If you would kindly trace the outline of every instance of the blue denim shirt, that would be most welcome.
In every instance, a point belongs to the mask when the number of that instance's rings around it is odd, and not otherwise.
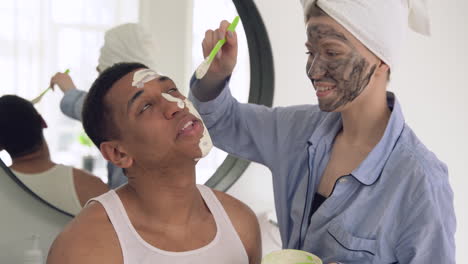
[[[270,108],[258,105],[238,103],[231,95],[226,81],[226,87],[216,99],[202,103],[191,94],[190,98],[200,113],[217,147],[236,156],[263,164],[271,170],[273,179],[274,197],[279,227],[284,248],[302,249],[318,255],[324,262],[359,263],[455,263],[455,249],[454,236],[456,225],[453,203],[453,195],[448,179],[447,167],[422,144],[405,122],[398,102],[392,93],[387,93],[388,105],[392,113],[383,137],[360,165],[348,175],[344,175],[337,181],[331,194],[313,215],[309,217],[314,195],[318,188],[321,177],[330,157],[334,138],[342,127],[341,113],[328,113],[320,111],[317,105],[306,105]],[[197,89],[198,81],[192,78],[191,89]]]
[[[81,115],[84,102],[85,98],[86,98],[87,92],[81,90],[75,89],[71,89],[67,91],[64,94],[60,103],[60,107],[62,112],[67,116],[71,118],[81,122],[82,120],[82,115]]]

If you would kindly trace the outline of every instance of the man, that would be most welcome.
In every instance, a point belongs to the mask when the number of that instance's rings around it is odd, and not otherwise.
[[[113,27],[105,32],[104,43],[100,50],[100,54],[98,59],[97,72],[99,73],[116,63],[128,61],[133,61],[142,63],[154,69],[157,61],[155,51],[156,44],[155,37],[151,34],[143,29],[141,25],[133,23],[126,23]],[[81,114],[84,100],[87,94],[85,91],[77,89],[69,74],[57,72],[50,80],[50,87],[57,85],[64,94],[60,104],[60,108],[65,115],[76,120],[81,121]],[[109,187],[115,189],[128,181],[124,174],[121,168],[115,166],[111,163],[107,163],[108,175],[108,183]]]
[[[207,155],[212,146],[210,137],[190,102],[178,91],[173,81],[167,77],[162,76],[138,63],[119,63],[105,70],[94,83],[84,103],[83,122],[85,130],[107,160],[124,170],[128,179],[128,183],[97,198],[85,208],[57,238],[49,252],[48,263],[245,263],[259,263],[261,252],[260,232],[256,216],[246,205],[226,194],[196,185],[195,168],[197,160]]]
[[[0,129],[0,150],[5,149],[11,157],[12,161],[10,168],[17,177],[23,183],[40,197],[56,207],[66,212],[74,215],[80,213],[79,212],[89,199],[100,195],[108,191],[107,186],[97,177],[85,171],[60,164],[55,163],[51,159],[47,143],[44,138],[43,130],[47,125],[42,117],[30,102],[20,97],[13,95],[5,95],[0,98],[0,122],[2,129]]]
[[[236,35],[225,31],[229,24],[225,20],[216,31],[208,30],[202,45],[205,56],[220,38],[228,38],[220,57],[215,59],[207,75],[202,80],[192,79],[191,96],[207,127],[216,146],[234,155],[264,164],[272,171],[276,210],[284,248],[302,249],[318,255],[324,262],[363,263],[455,263],[454,235],[456,223],[453,206],[453,195],[448,179],[447,167],[422,144],[405,122],[400,106],[394,94],[386,91],[391,69],[395,67],[400,44],[409,19],[412,28],[424,33],[428,28],[421,5],[414,0],[409,11],[406,1],[386,0],[371,1],[357,0],[338,1],[324,0],[320,1],[305,1],[307,63],[306,72],[316,92],[320,104],[300,106],[271,108],[255,105],[238,103],[231,95],[228,88],[229,79],[236,62],[237,48]]]

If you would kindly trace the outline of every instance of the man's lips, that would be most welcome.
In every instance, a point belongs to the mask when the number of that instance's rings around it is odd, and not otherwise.
[[[203,127],[202,122],[193,116],[189,115],[181,120],[177,126],[176,132],[177,131],[176,139],[177,139],[182,136],[190,136],[197,135],[198,133],[203,131]]]

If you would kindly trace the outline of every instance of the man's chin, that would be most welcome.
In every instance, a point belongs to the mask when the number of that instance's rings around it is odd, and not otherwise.
[[[206,148],[205,147],[204,151],[200,150],[200,153],[197,158],[193,159],[196,161],[200,161],[198,160],[205,158],[211,151],[213,147],[213,145],[211,144]]]

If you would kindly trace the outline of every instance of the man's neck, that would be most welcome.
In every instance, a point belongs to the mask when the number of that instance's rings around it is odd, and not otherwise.
[[[194,162],[186,165],[180,165],[175,167],[159,169],[144,169],[132,170],[128,172],[129,178],[128,184],[117,193],[125,200],[126,198],[132,208],[128,208],[135,215],[158,226],[173,226],[183,226],[188,224],[195,218],[202,216],[206,212],[203,200],[196,186],[195,167]]]
[[[383,135],[387,126],[391,113],[387,103],[386,92],[382,92],[377,95],[369,96],[361,98],[356,98],[361,101],[356,101],[347,109],[341,113],[343,124],[343,129],[341,133],[342,139],[350,145],[367,147],[371,149],[379,142]]]
[[[51,160],[49,150],[46,142],[43,141],[40,148],[36,151],[32,153],[18,157],[12,158],[12,164],[10,168],[19,172],[26,173],[39,173],[49,169],[56,165]]]

